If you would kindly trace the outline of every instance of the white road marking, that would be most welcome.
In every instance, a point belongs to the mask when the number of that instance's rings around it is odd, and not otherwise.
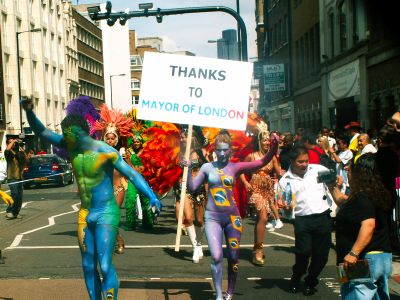
[[[260,280],[263,278],[257,277],[251,277],[247,278],[247,280],[256,281],[256,280]]]
[[[273,232],[269,232],[269,233],[282,237],[292,240],[295,240],[295,238],[291,236],[282,234],[281,233]]]
[[[26,207],[27,205],[28,204],[34,202],[32,201],[27,201],[29,202],[24,202],[22,205],[21,209]],[[1,213],[0,211],[0,214],[2,214],[6,213],[6,211],[2,211]]]
[[[24,249],[78,249],[79,247],[78,245],[70,246],[19,246],[19,244],[15,245],[17,246],[10,245],[12,246],[5,248],[5,250]],[[176,245],[125,245],[125,249],[138,249],[163,248],[167,248],[174,249]],[[295,245],[293,244],[266,244],[268,245],[264,245],[264,247],[274,247],[278,246],[283,247],[291,247]],[[251,244],[240,245],[241,248],[251,248],[255,245]],[[188,244],[186,245],[180,245],[181,248],[192,248],[192,244]],[[203,244],[203,248],[208,248],[208,246]],[[227,245],[223,245],[224,249]],[[23,235],[24,234],[21,234],[21,240]]]
[[[12,249],[18,247],[24,236],[25,235],[44,229],[55,225],[55,218],[61,216],[77,212],[79,210],[78,205],[79,207],[80,203],[77,203],[71,206],[73,210],[65,213],[63,213],[49,217],[48,219],[50,224],[40,227],[21,233],[17,235],[12,243],[9,247],[5,248],[5,250]]]

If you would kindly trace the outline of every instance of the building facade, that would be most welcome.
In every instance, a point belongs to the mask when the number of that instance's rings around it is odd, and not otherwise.
[[[264,1],[264,20],[265,40],[263,50],[264,53],[260,55],[259,59],[264,61],[264,75],[261,81],[262,96],[260,99],[257,110],[269,124],[271,129],[282,131],[294,131],[294,108],[292,70],[291,56],[292,51],[290,27],[290,0],[274,0],[272,1]]]
[[[76,40],[76,28],[74,22],[70,17],[72,7],[70,1],[62,1],[46,0],[40,1],[20,0],[16,1],[10,0],[0,0],[1,52],[3,64],[3,76],[2,80],[4,92],[4,113],[7,119],[6,127],[4,131],[0,133],[3,146],[5,142],[4,135],[26,135],[27,146],[33,148],[38,142],[31,133],[24,115],[20,109],[19,101],[20,96],[33,98],[35,112],[38,116],[49,129],[61,132],[60,123],[64,115],[64,110],[70,98],[78,94],[74,83],[78,82]],[[20,48],[17,54],[16,48]]]
[[[295,116],[294,121],[295,128],[303,128],[309,133],[316,133],[320,131],[322,123],[321,116],[321,91],[320,68],[320,55],[319,6],[318,0],[308,0],[306,1],[292,1],[290,10],[291,12],[291,31],[291,45],[292,49],[291,54],[292,76],[294,109],[293,114]]]
[[[309,133],[317,133],[323,125],[342,131],[344,126],[351,121],[359,121],[364,129],[374,128],[379,129],[400,105],[400,74],[397,70],[400,66],[400,36],[397,31],[395,10],[392,3],[388,1],[379,2],[358,0],[272,0],[268,1],[256,0],[256,12],[259,59],[264,65],[263,75],[260,81],[260,102],[258,106],[258,112],[265,117],[273,129],[294,131],[295,128],[304,127]],[[274,90],[276,83],[281,84]],[[263,25],[259,24],[263,19]]]
[[[217,45],[217,58],[222,59],[235,60],[239,60],[238,44],[237,37],[237,31],[234,29],[228,29],[223,31],[222,32],[222,38],[220,38],[214,41],[208,41],[211,42],[215,42]]]
[[[320,12],[321,26],[327,34],[321,36],[321,47],[323,71],[321,76],[323,108],[323,119],[326,125],[341,128],[350,121],[359,121],[364,129],[375,128],[380,128],[400,105],[400,75],[398,71],[400,66],[400,41],[395,24],[389,21],[396,19],[389,6],[357,0],[353,1],[319,1],[322,6]]]
[[[74,8],[72,12],[73,19],[75,20],[77,32],[78,70],[80,94],[89,96],[92,100],[93,104],[98,108],[105,102],[104,77],[102,41],[102,33],[100,28],[91,21],[83,16]]]

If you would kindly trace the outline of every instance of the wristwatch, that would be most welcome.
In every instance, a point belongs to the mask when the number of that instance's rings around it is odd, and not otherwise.
[[[352,249],[348,254],[358,259],[359,257],[358,253],[357,255]]]

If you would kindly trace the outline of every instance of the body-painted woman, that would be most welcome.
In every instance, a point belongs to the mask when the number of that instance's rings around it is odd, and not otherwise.
[[[160,208],[161,204],[142,176],[127,165],[122,159],[117,150],[103,142],[92,139],[88,134],[89,130],[87,122],[81,115],[67,115],[61,123],[63,135],[59,135],[45,127],[37,118],[33,111],[33,105],[31,100],[25,100],[21,103],[26,112],[27,119],[32,130],[39,136],[56,146],[66,148],[71,159],[78,185],[81,201],[81,205],[78,218],[78,239],[82,257],[82,263],[85,280],[90,299],[117,299],[118,291],[118,280],[115,268],[112,263],[112,256],[120,219],[120,211],[113,192],[113,172],[114,168],[126,177],[151,199],[151,203]],[[103,278],[101,281],[97,268],[98,264]]]
[[[216,291],[216,299],[222,299],[222,267],[223,255],[222,244],[223,232],[225,235],[228,258],[228,288],[224,299],[232,299],[238,271],[239,246],[242,232],[242,221],[233,197],[233,187],[237,176],[246,171],[256,170],[269,162],[273,157],[277,148],[277,137],[273,136],[272,143],[270,151],[263,156],[262,159],[251,162],[244,162],[234,163],[230,162],[231,150],[231,138],[227,132],[222,132],[217,135],[215,142],[215,152],[217,157],[217,161],[204,164],[195,178],[188,176],[188,185],[189,191],[195,191],[200,187],[202,183],[208,182],[208,199],[205,214],[205,230],[208,243],[211,254],[211,268],[214,286]]]

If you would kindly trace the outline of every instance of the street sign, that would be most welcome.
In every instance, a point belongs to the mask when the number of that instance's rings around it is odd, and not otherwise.
[[[254,75],[254,79],[262,79],[264,74],[264,69],[263,71],[264,64],[263,66],[263,61],[257,61],[253,63],[254,65],[254,69],[253,71]]]
[[[272,92],[283,91],[286,89],[285,84],[285,73],[284,64],[275,64],[273,65],[265,65],[264,68],[264,91],[267,92]]]

